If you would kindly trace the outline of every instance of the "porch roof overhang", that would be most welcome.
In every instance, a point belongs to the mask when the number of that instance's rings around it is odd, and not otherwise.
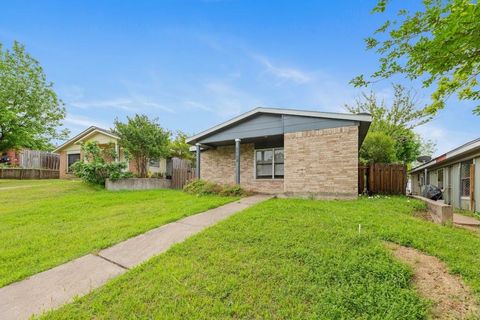
[[[255,142],[267,139],[277,139],[281,136],[283,138],[283,133],[310,130],[320,128],[325,128],[354,125],[359,126],[359,146],[361,145],[368,131],[372,118],[370,114],[348,114],[298,110],[274,108],[257,108],[252,110],[197,134],[187,139],[186,142],[192,145],[200,144],[205,148],[234,144],[235,139],[241,139],[243,143]],[[231,129],[237,126],[236,130]]]
[[[480,138],[476,139],[468,142],[454,149],[431,160],[410,170],[410,174],[421,172],[426,169],[434,169],[442,167],[448,165],[452,164],[466,158],[473,157],[480,155]]]

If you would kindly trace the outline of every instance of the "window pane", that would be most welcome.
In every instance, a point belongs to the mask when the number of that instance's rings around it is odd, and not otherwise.
[[[160,166],[160,162],[159,159],[150,159],[149,162],[149,166],[154,167],[158,167]]]
[[[276,162],[275,167],[275,177],[283,177],[284,175],[284,164],[277,164]]]
[[[470,195],[470,179],[462,179],[461,182],[461,188],[462,196],[465,197],[469,197]]]
[[[273,153],[272,150],[265,150],[261,151],[257,151],[257,163],[269,164],[273,163],[272,162]]]
[[[257,166],[257,171],[256,169],[257,178],[272,178],[272,164],[260,164],[258,165]]]
[[[275,163],[284,163],[284,150],[282,149],[275,149]]]
[[[470,164],[473,162],[471,161],[466,161],[462,163],[461,164],[461,178],[469,178],[470,176]]]
[[[68,168],[70,168],[72,164],[73,164],[79,160],[80,160],[80,154],[68,154]]]

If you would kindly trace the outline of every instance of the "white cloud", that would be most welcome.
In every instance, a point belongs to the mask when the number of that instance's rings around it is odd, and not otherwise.
[[[204,87],[207,96],[212,106],[213,111],[222,117],[229,117],[237,115],[255,105],[261,105],[260,100],[226,82],[218,81],[212,81],[206,83]]]
[[[413,130],[423,138],[426,139],[430,139],[436,143],[436,149],[435,156],[441,155],[455,148],[460,146],[473,139],[478,138],[478,134],[461,131],[445,129],[444,127],[434,123],[435,122],[431,122],[424,125],[418,127]]]
[[[107,129],[110,127],[110,124],[87,117],[79,115],[71,114],[67,114],[66,118],[64,119],[65,123],[78,127],[85,127],[96,126]]]
[[[101,100],[79,101],[74,101],[66,104],[74,107],[82,109],[108,108],[119,109],[126,111],[132,112],[151,111],[152,108],[170,113],[176,113],[173,109],[152,101],[145,98],[137,97],[133,97],[129,98],[117,98]]]
[[[295,68],[289,67],[280,67],[273,64],[270,59],[264,56],[258,55],[252,55],[253,58],[264,66],[266,72],[276,77],[286,81],[292,81],[301,84],[310,82],[312,80],[310,76],[305,72]]]

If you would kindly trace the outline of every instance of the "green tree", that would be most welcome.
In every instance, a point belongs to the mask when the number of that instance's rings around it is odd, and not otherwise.
[[[391,163],[396,161],[396,157],[395,142],[391,137],[386,134],[382,132],[370,132],[365,139],[363,143],[359,154],[360,158],[360,162],[364,164],[371,163]]]
[[[426,109],[433,114],[444,107],[446,99],[453,94],[457,94],[458,98],[462,100],[480,100],[480,94],[479,78],[480,72],[480,6],[478,1],[464,0],[423,0],[423,9],[417,12],[410,12],[404,9],[399,11],[396,19],[386,21],[381,27],[377,29],[374,36],[366,39],[366,45],[367,49],[376,51],[379,55],[379,69],[371,75],[371,79],[367,79],[362,75],[358,76],[351,81],[355,86],[365,86],[373,80],[389,78],[395,74],[404,74],[410,79],[421,79],[424,87],[435,87],[431,97],[433,102]],[[387,9],[389,0],[379,0],[372,12],[381,14]],[[476,114],[480,114],[480,104],[473,109]]]
[[[181,131],[177,131],[175,138],[171,143],[170,148],[171,156],[173,157],[177,157],[183,159],[190,160],[188,161],[193,161],[195,157],[194,153],[190,151],[190,145],[186,143],[186,139],[188,138],[188,135]]]
[[[53,89],[53,84],[47,81],[42,68],[37,61],[26,52],[24,46],[15,41],[11,50],[4,50],[0,43],[0,152],[10,149],[23,147],[42,150],[52,149],[51,139],[65,139],[69,133],[66,129],[58,130],[65,115],[65,109],[62,102],[58,98]]]
[[[417,104],[414,92],[400,85],[393,85],[394,92],[392,104],[389,107],[384,100],[379,100],[373,90],[368,94],[364,93],[358,98],[353,106],[345,106],[348,111],[354,113],[371,113],[373,120],[367,138],[370,133],[379,132],[383,133],[389,137],[394,141],[394,159],[388,155],[384,159],[390,159],[391,162],[401,162],[408,165],[414,161],[420,155],[422,143],[433,143],[430,141],[423,142],[420,136],[413,131],[413,128],[417,127],[426,123],[432,119],[432,115],[423,110],[416,107]],[[362,148],[367,148],[368,144],[363,143]]]
[[[168,157],[170,153],[170,132],[161,127],[157,119],[150,120],[146,115],[139,115],[137,114],[133,117],[127,117],[127,122],[123,123],[116,119],[114,123],[115,127],[113,131],[120,137],[120,146],[124,148],[134,160],[140,177],[147,177],[148,173],[148,163],[150,159],[156,159]]]

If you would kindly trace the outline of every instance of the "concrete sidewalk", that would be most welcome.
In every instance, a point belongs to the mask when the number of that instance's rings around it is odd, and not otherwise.
[[[4,320],[15,319],[27,319],[36,314],[56,308],[71,301],[75,296],[82,296],[96,288],[100,287],[110,279],[124,273],[129,269],[169,249],[173,244],[178,243],[233,214],[272,197],[267,195],[254,195],[180,220],[157,228],[103,250],[96,255],[90,254],[4,287],[0,289],[0,319]]]
[[[453,222],[456,224],[465,226],[476,227],[480,227],[480,220],[479,220],[475,218],[462,215],[458,214],[454,214],[453,218]]]

